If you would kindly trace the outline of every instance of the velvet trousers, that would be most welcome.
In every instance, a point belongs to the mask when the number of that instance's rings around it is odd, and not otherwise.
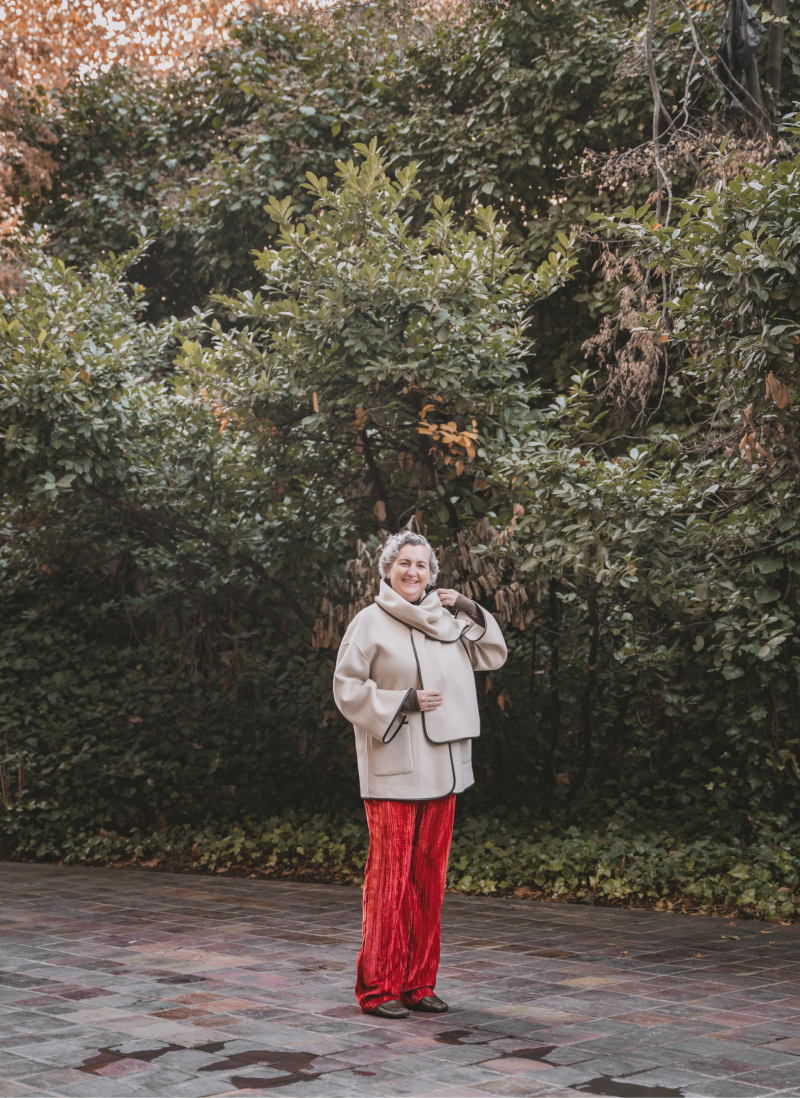
[[[370,836],[363,896],[363,943],[358,956],[356,996],[362,1011],[369,1012],[388,1000],[399,999],[408,1006],[433,993],[439,963],[441,935],[441,912],[452,833],[456,796],[452,794],[436,800],[404,801],[368,799],[364,801]]]

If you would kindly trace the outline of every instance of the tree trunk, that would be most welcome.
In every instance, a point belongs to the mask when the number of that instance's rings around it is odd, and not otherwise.
[[[581,701],[582,743],[582,757],[577,778],[570,786],[567,799],[569,802],[582,787],[587,777],[592,749],[591,701],[596,682],[596,670],[598,654],[600,623],[597,602],[599,583],[589,590],[587,598],[587,612],[592,627],[586,679]]]
[[[755,117],[753,124],[753,136],[762,139],[771,128],[769,117],[765,107],[757,65],[755,58],[745,72],[745,83]]]
[[[553,780],[553,764],[559,742],[561,713],[559,673],[559,646],[560,638],[558,633],[559,619],[559,606],[558,593],[560,581],[552,578],[549,582],[549,601],[551,632],[550,691],[550,742],[546,753],[545,768],[545,778],[548,782]]]
[[[782,20],[786,12],[787,0],[772,0],[771,11],[773,18],[769,25],[769,30],[766,73],[766,82],[770,86],[773,116],[777,108],[781,78],[781,72],[784,48],[784,38],[785,26]]]

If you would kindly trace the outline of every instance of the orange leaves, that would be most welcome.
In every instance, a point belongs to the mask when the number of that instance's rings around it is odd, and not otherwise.
[[[312,394],[312,403],[313,411],[318,414],[320,412],[319,399],[315,390]]]
[[[555,774],[556,783],[557,785],[566,786],[570,786],[570,778],[569,774],[565,772]]]
[[[362,430],[366,424],[368,417],[368,412],[364,408],[360,406],[356,408],[355,417],[352,423],[353,428],[358,431]]]
[[[220,401],[213,401],[212,413],[219,423],[219,434],[222,435],[230,422],[238,422],[235,418],[224,406]],[[207,389],[203,388],[199,391],[204,401],[209,402]],[[274,427],[270,433],[274,433]]]
[[[4,37],[9,57],[3,61],[7,76],[24,89],[40,84],[47,87],[63,85],[70,71],[83,67],[104,67],[122,57],[131,66],[154,65],[162,68],[181,63],[229,40],[226,19],[245,13],[247,6],[240,0],[171,0],[157,4],[133,4],[119,0],[71,0],[67,6],[54,4],[48,0],[9,0],[4,5]]]
[[[472,431],[460,429],[454,419],[443,424],[432,424],[425,418],[428,412],[435,410],[435,406],[427,403],[420,412],[421,422],[417,429],[419,434],[429,436],[431,440],[442,444],[450,450],[450,460],[458,456],[457,448],[459,447],[465,451],[470,460],[474,460],[476,456],[475,442],[480,438],[477,429],[477,421],[472,419]],[[456,461],[456,469],[459,476],[463,470],[463,462]],[[451,464],[446,455],[445,464]]]
[[[386,521],[387,514],[385,505],[382,500],[378,500],[374,506],[373,511],[378,521],[382,523]]]
[[[445,465],[453,464],[458,476],[462,475],[464,471],[464,463],[460,460],[453,461],[453,456],[447,453],[443,459]]]
[[[414,374],[412,372],[411,379],[407,385],[403,387],[400,391],[402,395],[406,395],[413,389],[419,389],[419,386],[417,382]],[[405,347],[405,343],[401,346]]]
[[[793,403],[788,390],[785,384],[775,377],[774,373],[770,371],[766,378],[766,396],[771,398],[779,409],[783,410],[788,406],[793,408]]]

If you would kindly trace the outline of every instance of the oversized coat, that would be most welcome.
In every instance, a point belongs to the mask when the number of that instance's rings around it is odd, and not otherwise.
[[[334,697],[339,710],[354,727],[361,792],[363,798],[402,800],[432,799],[463,791],[473,784],[471,741],[481,733],[474,672],[498,669],[506,661],[507,651],[501,630],[492,616],[483,610],[484,626],[479,626],[462,613],[454,615],[443,606],[434,590],[413,605],[384,582],[374,603],[357,614],[347,630],[339,650],[334,680]],[[435,711],[403,713],[403,706],[410,689],[441,689],[444,701]]]

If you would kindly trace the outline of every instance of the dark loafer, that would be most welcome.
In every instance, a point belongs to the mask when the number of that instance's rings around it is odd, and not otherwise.
[[[403,1003],[398,1000],[391,1000],[381,1004],[375,1008],[370,1013],[380,1017],[395,1019],[407,1018],[409,1015],[409,1009]]]
[[[435,1013],[442,1013],[449,1010],[449,1006],[436,995],[429,995],[410,1005],[410,1009],[416,1011]]]

